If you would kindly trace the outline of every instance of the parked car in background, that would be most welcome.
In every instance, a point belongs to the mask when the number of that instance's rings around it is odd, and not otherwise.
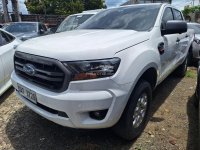
[[[37,38],[26,41],[18,46],[14,58],[15,70],[12,75],[12,83],[20,100],[37,113],[46,118],[56,123],[67,127],[89,129],[107,128],[112,127],[116,134],[128,140],[132,140],[140,135],[144,129],[150,117],[150,113],[152,98],[152,91],[171,73],[176,70],[177,77],[183,77],[187,71],[188,53],[194,37],[193,33],[187,30],[187,25],[181,12],[170,5],[166,4],[153,4],[145,4],[133,5],[103,10],[71,32],[64,32]]]
[[[200,24],[196,23],[187,23],[188,25],[188,29],[193,29],[195,34],[195,35],[193,43],[192,48],[189,54],[189,59],[193,62],[198,62],[199,59],[200,61]]]
[[[4,29],[4,31],[6,27],[10,25],[10,23],[6,23],[2,24],[2,29]]]
[[[199,121],[199,126],[200,124],[200,61],[198,62],[197,77],[197,83],[195,95],[195,99],[194,103],[195,107],[198,109],[198,113],[199,119],[198,117]],[[200,135],[200,130],[199,133]]]
[[[28,39],[40,36],[47,35],[48,33],[48,31],[46,27],[43,23],[39,22],[11,22],[13,23],[9,23],[9,25],[8,25],[3,29],[11,33],[23,41],[28,40]]]
[[[81,13],[77,14],[74,14],[67,17],[59,26],[56,31],[56,33],[67,31],[73,30],[75,29],[91,17],[99,12],[103,10],[104,9],[98,9],[100,10],[95,10],[85,11]]]
[[[15,48],[21,41],[19,40],[9,33],[1,29],[0,30],[0,96],[11,86],[11,82],[10,77],[14,67],[13,66],[13,60]]]

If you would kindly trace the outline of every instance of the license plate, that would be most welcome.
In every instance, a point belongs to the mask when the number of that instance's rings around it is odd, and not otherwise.
[[[19,84],[18,85],[18,90],[19,94],[23,96],[29,100],[34,103],[37,103],[37,99],[36,92],[33,91],[28,88],[25,87]]]

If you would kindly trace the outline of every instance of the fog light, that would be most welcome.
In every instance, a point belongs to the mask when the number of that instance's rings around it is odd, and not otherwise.
[[[90,117],[97,120],[103,120],[105,117],[108,111],[108,109],[105,110],[93,111],[89,113]]]

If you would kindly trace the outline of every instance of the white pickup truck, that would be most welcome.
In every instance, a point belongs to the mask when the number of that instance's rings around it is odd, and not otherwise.
[[[152,92],[156,87],[160,83],[171,73],[175,70],[178,76],[183,77],[187,69],[187,56],[193,40],[193,34],[187,31],[187,25],[180,11],[167,4],[141,4],[108,9],[103,11],[92,17],[76,30],[37,38],[26,41],[17,47],[14,59],[15,70],[12,74],[12,82],[17,94],[24,103],[35,112],[48,119],[58,124],[69,127],[76,128],[92,129],[113,127],[114,131],[120,136],[128,140],[132,140],[140,135],[144,129],[148,121],[150,108],[152,100]]]

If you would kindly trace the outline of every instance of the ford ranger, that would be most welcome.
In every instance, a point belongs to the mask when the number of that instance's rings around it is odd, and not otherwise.
[[[183,77],[187,69],[187,56],[193,40],[193,34],[187,30],[187,25],[181,12],[170,5],[166,4],[140,4],[108,9],[103,11],[92,17],[80,26],[77,30],[50,35],[33,39],[26,41],[17,47],[14,58],[14,62],[15,70],[12,74],[12,82],[21,101],[35,112],[52,121],[63,126],[75,128],[90,129],[107,128],[111,127],[116,134],[128,140],[132,140],[140,135],[148,122],[152,99],[152,91],[174,70],[179,77]]]

